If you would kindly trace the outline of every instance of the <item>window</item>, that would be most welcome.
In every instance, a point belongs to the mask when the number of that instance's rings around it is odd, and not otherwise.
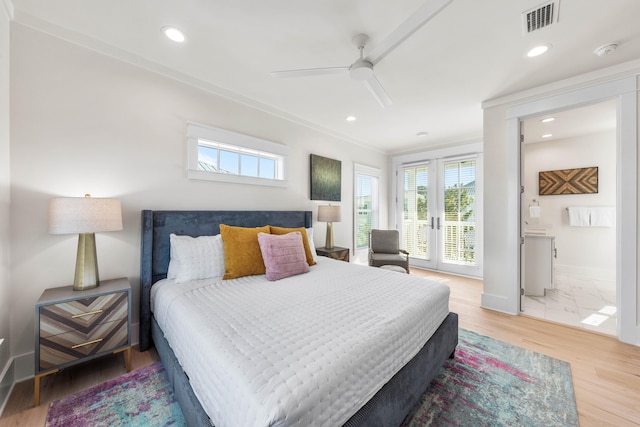
[[[444,162],[444,235],[443,239],[444,249],[444,259],[446,262],[475,265],[476,257],[475,236],[476,230],[476,223],[475,212],[476,202],[475,198],[476,192],[476,162],[473,158],[468,160]]]
[[[405,250],[408,250],[412,257],[428,259],[430,254],[428,230],[430,226],[429,219],[430,215],[429,210],[429,183],[430,168],[429,163],[424,163],[415,165],[405,166],[402,171],[403,181],[403,199],[402,246]]]
[[[366,166],[355,164],[354,169],[355,174],[354,181],[355,187],[354,192],[355,196],[354,217],[354,261],[366,265],[367,261],[370,233],[371,229],[379,227],[379,188],[380,170]]]
[[[194,124],[188,124],[188,178],[284,187],[287,186],[285,163],[288,155],[288,147],[269,141],[220,129]]]

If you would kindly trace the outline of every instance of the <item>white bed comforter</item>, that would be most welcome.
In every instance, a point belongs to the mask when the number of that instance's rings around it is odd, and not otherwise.
[[[394,374],[414,356],[435,331],[448,314],[449,287],[440,283],[395,272],[321,258],[309,273],[271,282],[261,275],[225,281],[210,279],[178,284],[170,280],[159,281],[151,290],[154,314],[168,341],[189,377],[193,390],[216,427],[239,426],[338,426],[343,424],[369,400]]]

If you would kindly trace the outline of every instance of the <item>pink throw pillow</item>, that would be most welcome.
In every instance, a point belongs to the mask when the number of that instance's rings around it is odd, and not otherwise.
[[[302,239],[302,235],[299,231],[281,235],[275,235],[263,233],[258,233],[258,241],[266,268],[266,277],[269,281],[273,281],[298,274],[305,273],[309,271]]]

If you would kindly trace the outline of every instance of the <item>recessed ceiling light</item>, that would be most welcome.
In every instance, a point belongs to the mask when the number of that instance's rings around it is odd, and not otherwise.
[[[549,138],[553,136],[552,134],[546,134],[542,135],[542,138]]]
[[[551,45],[547,44],[543,44],[535,47],[531,49],[527,52],[527,57],[535,57],[540,55],[546,52],[550,49]]]
[[[428,132],[425,132],[424,131],[416,133],[416,136],[419,137],[426,137],[428,134]]]
[[[184,42],[186,38],[183,32],[173,27],[166,26],[162,28],[162,31],[165,35],[167,37],[171,40],[179,43]]]
[[[354,116],[347,116],[346,119],[346,121],[352,122],[356,120],[357,118]]]
[[[541,120],[542,123],[547,123],[555,120],[555,118],[553,117],[548,117]]]

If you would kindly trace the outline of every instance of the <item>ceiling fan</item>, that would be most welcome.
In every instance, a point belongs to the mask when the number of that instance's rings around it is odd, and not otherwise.
[[[379,45],[372,49],[365,58],[363,49],[370,38],[365,34],[359,34],[353,37],[353,42],[361,52],[359,58],[349,66],[290,70],[278,71],[271,72],[271,76],[279,78],[300,77],[335,74],[344,74],[348,73],[351,78],[358,81],[362,81],[367,88],[382,107],[391,105],[392,101],[379,81],[374,74],[374,66],[442,10],[454,0],[427,0],[427,2],[408,18],[397,28]]]

